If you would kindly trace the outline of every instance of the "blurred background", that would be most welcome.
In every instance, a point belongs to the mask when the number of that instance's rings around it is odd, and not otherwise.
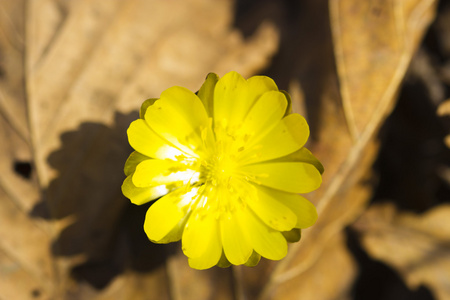
[[[235,300],[302,299],[346,300],[355,299],[450,299],[450,0],[361,1],[357,0],[108,0],[0,0],[0,215],[0,300],[19,299],[175,299],[231,299]],[[280,88],[291,93],[294,111],[305,116],[312,128],[308,146],[325,166],[322,188],[306,196],[317,206],[319,217],[317,224],[302,232],[302,242],[290,246],[288,257],[278,262],[263,260],[255,268],[239,267],[201,271],[190,270],[178,244],[156,245],[148,242],[142,227],[147,206],[133,206],[120,192],[124,162],[132,150],[127,143],[126,128],[137,117],[140,105],[145,99],[157,97],[168,87],[178,85],[197,91],[208,73],[215,72],[221,76],[232,69],[247,77],[260,74],[272,77]]]

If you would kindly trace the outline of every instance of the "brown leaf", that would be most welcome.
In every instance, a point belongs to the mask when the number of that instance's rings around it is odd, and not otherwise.
[[[244,278],[248,278],[248,295],[252,295],[258,286],[265,285],[260,299],[290,299],[283,291],[304,276],[318,272],[313,267],[316,261],[322,259],[323,250],[332,238],[361,214],[371,194],[370,170],[378,148],[376,138],[380,126],[391,111],[396,99],[396,93],[413,54],[424,32],[434,15],[436,1],[396,1],[386,0],[381,2],[349,0],[334,1],[313,1],[303,4],[296,17],[297,23],[291,24],[292,38],[297,37],[297,43],[284,45],[296,54],[294,63],[291,56],[285,64],[292,74],[298,74],[296,79],[289,79],[294,85],[302,87],[312,133],[311,149],[325,167],[322,187],[308,197],[318,204],[319,220],[312,228],[303,231],[303,241],[292,246],[286,258],[275,265],[270,264],[258,267],[255,271],[246,269]],[[329,11],[331,23],[327,23]],[[279,50],[283,54],[283,44]],[[337,61],[333,60],[333,51]],[[335,69],[335,62],[337,66],[337,75]]]
[[[25,20],[23,15],[24,1],[1,1],[0,7],[0,137],[3,142],[0,145],[0,218],[1,222],[0,231],[0,284],[2,292],[2,297],[20,299],[29,299],[37,295],[45,297],[51,294],[55,284],[55,276],[52,257],[49,247],[51,236],[48,227],[40,221],[31,219],[27,214],[39,199],[39,189],[33,168],[32,155],[28,127],[24,78],[24,64],[23,57],[25,49],[24,40],[24,32]]]
[[[450,206],[446,204],[435,207],[423,214],[397,211],[393,204],[387,203],[386,204],[373,206],[354,224],[354,228],[360,233],[363,246],[372,257],[389,265],[399,272],[409,287],[415,289],[422,285],[431,289],[436,299],[448,299],[450,295]]]
[[[350,289],[357,272],[356,265],[353,258],[347,249],[343,232],[335,235],[328,240],[320,255],[320,259],[315,260],[308,270],[297,276],[295,280],[291,280],[283,284],[283,288],[276,291],[276,294],[268,295],[264,299],[298,299],[328,299],[341,300],[350,299]]]
[[[168,257],[176,255],[172,247],[152,245],[144,235],[142,228],[146,207],[134,207],[121,195],[120,188],[123,177],[123,165],[129,152],[125,132],[128,125],[136,117],[141,101],[156,96],[169,86],[180,85],[197,90],[207,73],[215,71],[221,75],[233,68],[247,76],[264,67],[277,48],[278,33],[270,23],[263,24],[253,36],[245,40],[238,31],[231,29],[232,1],[181,0],[175,7],[170,1],[92,1],[88,0],[72,1],[45,0],[41,1],[0,1],[0,46],[2,75],[0,79],[0,137],[9,142],[1,144],[0,216],[2,223],[0,229],[1,277],[2,295],[14,295],[14,299],[28,299],[36,296],[57,299],[131,299],[198,299],[198,295],[211,295],[220,286],[231,286],[230,282],[216,279],[215,274],[230,274],[230,270],[202,272],[191,271],[181,259],[173,259],[168,267]],[[192,281],[204,282],[203,289],[196,289],[180,283],[187,273]],[[15,293],[16,287],[11,278],[23,277],[23,289]]]
[[[435,1],[380,1],[339,0],[302,1],[295,10],[282,12],[277,23],[285,32],[278,54],[267,71],[282,88],[293,87],[293,108],[307,112],[312,134],[310,146],[326,168],[322,188],[308,196],[317,204],[320,216],[317,225],[303,232],[303,241],[292,246],[287,258],[278,263],[264,260],[255,268],[212,269],[202,272],[189,269],[177,245],[155,245],[148,242],[142,229],[146,207],[132,207],[120,192],[123,164],[128,152],[125,131],[144,99],[157,96],[169,86],[180,85],[196,91],[208,72],[224,73],[233,69],[247,77],[267,66],[278,45],[278,32],[271,23],[257,21],[255,32],[245,40],[237,30],[231,28],[233,1],[190,0],[177,2],[176,7],[171,1],[117,0],[108,1],[92,0],[68,1],[44,0],[40,1],[0,1],[0,53],[8,55],[7,63],[2,62],[5,75],[0,80],[1,137],[11,142],[1,144],[0,218],[5,225],[0,230],[0,267],[8,272],[0,273],[0,286],[6,286],[4,295],[13,295],[15,288],[10,278],[23,277],[23,289],[14,296],[19,299],[28,299],[38,294],[45,298],[94,299],[288,299],[319,294],[322,299],[345,299],[354,274],[354,263],[345,249],[341,230],[361,214],[371,193],[371,165],[378,150],[376,134],[395,102],[395,95],[412,55],[433,15]],[[276,15],[281,5],[266,1],[257,6]],[[348,268],[341,278],[332,272],[318,284],[327,268]],[[33,168],[29,176],[24,171],[30,164]]]

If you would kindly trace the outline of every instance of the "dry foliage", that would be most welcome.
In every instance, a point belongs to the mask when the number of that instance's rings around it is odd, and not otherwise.
[[[246,37],[233,25],[233,0],[144,1],[56,0],[0,0],[0,138],[0,285],[0,299],[274,299],[349,299],[352,285],[357,275],[357,264],[346,246],[343,228],[354,222],[365,210],[372,193],[372,165],[378,153],[378,131],[395,104],[396,95],[410,62],[435,14],[436,0],[381,1],[335,0],[303,1],[291,12],[292,20],[283,22],[278,1],[263,1],[259,10],[244,15],[243,29],[270,9],[275,17],[262,23]],[[224,73],[233,69],[247,77],[266,69],[282,88],[292,92],[294,109],[307,115],[312,131],[310,147],[326,168],[322,188],[308,196],[318,206],[319,220],[315,226],[303,232],[302,242],[292,246],[287,257],[279,262],[262,261],[256,268],[240,267],[199,271],[190,269],[178,245],[152,245],[141,230],[146,207],[134,207],[121,195],[122,167],[129,152],[125,132],[128,125],[136,116],[140,103],[175,84],[197,90],[208,72]],[[356,224],[368,253],[398,269],[409,285],[426,284],[440,300],[449,297],[448,237],[437,234],[450,216],[449,207],[441,206],[423,216],[393,212],[391,208],[371,208]],[[390,247],[412,256],[394,255]],[[429,263],[435,253],[443,255]]]

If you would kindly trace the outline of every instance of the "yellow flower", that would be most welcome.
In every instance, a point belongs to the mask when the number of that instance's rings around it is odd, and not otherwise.
[[[125,164],[126,178],[122,186],[123,193],[135,204],[140,205],[160,197],[148,210],[145,220],[144,229],[149,239],[156,243],[167,243],[182,240],[182,249],[192,268],[205,269],[217,265],[222,266],[246,264],[256,266],[261,256],[273,260],[282,259],[287,253],[287,241],[294,242],[300,240],[300,229],[313,225],[317,218],[316,209],[310,202],[298,194],[311,192],[320,186],[323,168],[319,161],[304,147],[309,135],[309,128],[304,118],[298,114],[289,114],[290,102],[288,94],[279,90],[273,80],[264,76],[254,76],[247,80],[234,71],[220,78],[214,73],[209,74],[197,94],[181,87],[172,87],[164,91],[159,99],[149,99],[142,104],[139,120],[132,122],[127,132],[130,145],[135,149]]]

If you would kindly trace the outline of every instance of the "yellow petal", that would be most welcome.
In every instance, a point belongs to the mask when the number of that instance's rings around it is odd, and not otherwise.
[[[160,197],[168,193],[170,191],[164,185],[160,186],[148,187],[137,187],[133,184],[132,179],[132,175],[129,175],[124,181],[122,185],[122,192],[126,197],[130,199],[131,202],[137,205],[143,204]]]
[[[242,212],[239,208],[237,211],[221,218],[220,223],[220,228],[221,236],[223,247],[226,257],[228,261],[235,265],[243,264],[247,262],[253,251],[253,249],[249,241],[242,230],[242,228],[245,222],[242,218]]]
[[[248,196],[245,199],[246,202],[259,218],[267,225],[276,230],[283,231],[289,231],[297,224],[297,216],[288,207],[283,204],[282,198],[278,198],[276,194],[270,192],[273,190],[260,186],[256,186],[254,189],[255,193],[247,193]]]
[[[295,227],[303,229],[312,226],[316,221],[318,217],[316,209],[314,205],[309,201],[305,198],[297,194],[287,193],[282,192],[273,190],[272,192],[274,196],[277,195],[281,201],[295,213],[297,217],[297,222]]]
[[[227,125],[234,126],[237,122],[241,123],[243,119],[250,109],[253,100],[248,98],[248,85],[246,80],[239,74],[233,71],[226,74],[217,82],[214,92],[214,119],[216,127],[221,126],[224,121]]]
[[[242,130],[248,134],[253,135],[264,134],[265,131],[269,131],[275,126],[276,126],[283,117],[286,109],[287,103],[285,96],[281,92],[275,91],[269,91],[264,94],[258,99],[249,112],[242,126]]]
[[[215,87],[219,79],[218,75],[214,73],[209,73],[207,76],[205,81],[201,87],[197,94],[200,99],[202,102],[207,112],[209,117],[213,117],[214,92]]]
[[[125,164],[124,171],[125,175],[128,176],[132,174],[135,170],[137,165],[141,162],[145,160],[150,159],[149,157],[142,154],[136,151],[135,151],[131,153],[131,154],[128,158]]]
[[[176,156],[182,156],[185,154],[178,149],[173,147],[166,141],[156,134],[148,125],[144,120],[140,119],[132,122],[129,127],[127,131],[129,143],[136,151],[144,155],[155,158],[162,159],[169,159],[176,160]]]
[[[247,80],[249,91],[249,96],[251,104],[255,103],[258,99],[260,97],[265,93],[271,91],[278,91],[278,88],[274,81],[270,78],[266,76],[253,76]]]
[[[320,186],[322,179],[321,175],[317,169],[311,164],[296,162],[281,162],[277,163],[264,163],[240,167],[240,171],[244,172],[248,175],[248,179],[254,182],[268,187],[293,193],[307,193],[316,189]]]
[[[147,109],[145,116],[145,120],[155,132],[176,147],[194,157],[198,157],[198,149],[203,147],[201,132],[209,126],[208,117],[204,107],[199,97],[187,89],[180,87],[171,87],[163,92],[160,99]]]
[[[298,114],[291,114],[284,118],[266,134],[249,142],[246,149],[242,154],[241,161],[242,164],[249,164],[273,159],[285,156],[298,150],[305,144],[309,136],[309,128],[305,119]]]
[[[315,166],[321,174],[324,172],[324,168],[322,164],[320,162],[307,148],[303,147],[302,148],[286,156],[278,158],[274,160],[270,161],[271,162],[303,162],[311,164]]]
[[[255,251],[265,258],[273,260],[277,260],[281,259],[286,256],[287,252],[287,244],[286,240],[280,232],[271,228],[266,225],[260,220],[252,213],[248,211],[246,215],[246,219],[245,226],[243,227]]]
[[[173,227],[171,231],[162,238],[158,243],[166,244],[167,243],[175,242],[179,241],[182,237],[185,225],[190,215],[189,211],[185,216],[181,218],[179,222]]]
[[[196,195],[196,189],[193,189],[187,192],[183,189],[179,189],[170,193],[156,201],[148,210],[145,218],[144,229],[149,239],[154,242],[159,243],[164,242],[165,237],[172,231],[187,214],[189,206],[195,197]],[[183,228],[178,229],[182,230]]]
[[[192,214],[187,223],[182,238],[182,249],[185,255],[189,257],[189,266],[196,269],[207,269],[216,265],[220,260],[222,253],[222,247],[218,222],[213,213],[200,213],[199,211],[195,210]]]
[[[185,184],[190,183],[194,183],[198,181],[198,174],[195,170],[189,169],[184,164],[170,160],[148,159],[138,164],[132,179],[134,184],[138,187],[156,186],[161,185],[175,183]]]
[[[209,244],[215,237],[219,237],[220,231],[219,233],[218,221],[213,213],[206,213],[200,209],[194,209],[191,216],[187,222],[183,235],[182,240],[182,249],[185,255],[189,257],[194,258],[203,256]]]
[[[216,239],[208,245],[208,249],[206,250],[204,255],[201,257],[194,258],[188,257],[188,262],[190,267],[194,269],[203,270],[208,269],[218,264],[221,256],[222,250],[222,249],[218,247],[218,246],[220,242],[217,237],[217,242]]]

